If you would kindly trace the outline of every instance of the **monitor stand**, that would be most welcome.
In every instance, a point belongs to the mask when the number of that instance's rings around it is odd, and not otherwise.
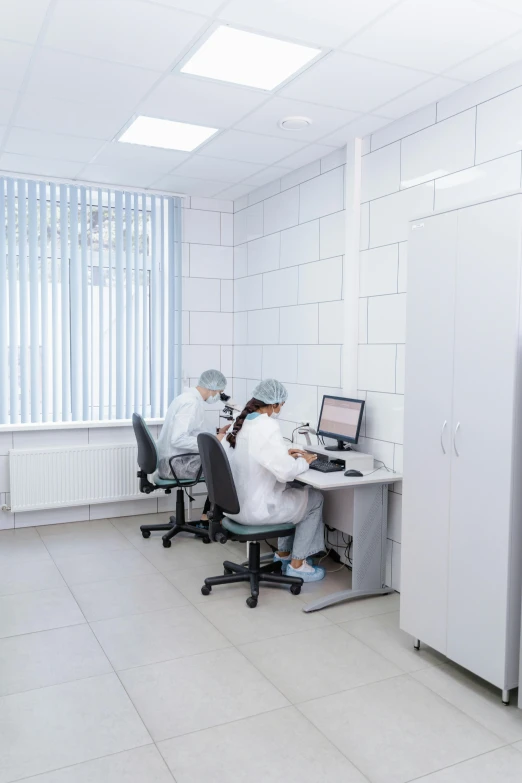
[[[340,452],[347,451],[352,451],[351,447],[347,445],[344,441],[338,440],[336,446],[329,446],[325,447],[326,452],[327,451],[336,451]]]

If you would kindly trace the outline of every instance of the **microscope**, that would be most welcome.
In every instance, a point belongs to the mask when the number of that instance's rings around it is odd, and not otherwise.
[[[230,397],[223,392],[220,395],[220,400],[224,403],[224,407],[220,415],[220,419],[224,419],[229,422],[234,421],[234,412],[238,414],[241,410]],[[219,428],[217,428],[217,432],[219,432]]]

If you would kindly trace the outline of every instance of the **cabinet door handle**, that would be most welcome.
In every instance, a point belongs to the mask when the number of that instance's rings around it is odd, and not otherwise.
[[[457,440],[457,434],[460,428],[460,422],[458,422],[455,429],[453,442],[454,444],[454,450],[457,457],[461,456],[460,455],[459,452],[457,448],[457,443],[456,438]]]
[[[447,426],[447,420],[445,420],[442,426],[442,428],[440,438],[441,447],[444,454],[446,454],[446,450],[444,446],[444,443],[443,438],[445,430]]]

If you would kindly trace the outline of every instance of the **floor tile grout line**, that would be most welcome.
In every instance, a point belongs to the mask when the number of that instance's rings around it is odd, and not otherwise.
[[[24,781],[28,781],[37,780],[39,777],[60,772],[64,770],[73,769],[82,766],[91,762],[100,761],[106,758],[110,758],[129,753],[140,748],[155,746],[155,742],[149,742],[149,743],[138,745],[132,748],[122,750],[91,758],[72,764],[37,773],[28,777],[18,778],[12,783],[24,783]],[[164,758],[160,753],[162,760],[164,760]],[[170,770],[167,765],[168,772],[170,772]],[[177,783],[175,778],[173,783]]]
[[[449,769],[457,768],[462,765],[473,760],[485,757],[508,747],[513,747],[514,743],[501,746],[485,752],[480,753],[452,764],[445,766],[431,772],[426,775],[422,775],[419,777],[409,779],[404,783],[417,783],[429,779],[430,776]]]

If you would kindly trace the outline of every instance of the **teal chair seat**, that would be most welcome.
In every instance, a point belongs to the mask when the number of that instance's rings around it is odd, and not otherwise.
[[[154,479],[154,484],[160,487],[167,488],[174,488],[178,486],[190,485],[194,485],[195,483],[203,483],[204,481],[204,477],[200,477],[197,482],[194,481],[194,479],[180,479],[176,481],[172,478],[167,478],[167,479],[156,476]]]
[[[224,517],[221,523],[224,528],[232,534],[239,540],[252,540],[257,536],[263,540],[269,537],[277,537],[289,535],[293,532],[296,526],[290,523],[282,524],[254,525],[243,525],[228,518]]]

